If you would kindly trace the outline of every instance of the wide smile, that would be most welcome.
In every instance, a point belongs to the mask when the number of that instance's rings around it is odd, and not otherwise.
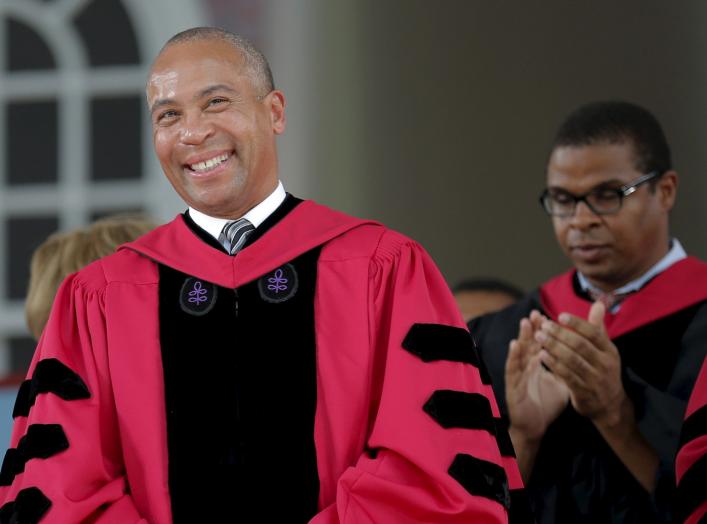
[[[220,172],[225,169],[229,161],[233,156],[233,151],[219,152],[215,154],[208,155],[200,155],[196,157],[189,158],[187,162],[182,167],[192,176],[201,177],[211,176]]]

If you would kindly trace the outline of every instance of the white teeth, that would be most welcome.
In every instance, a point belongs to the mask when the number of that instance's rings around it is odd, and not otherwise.
[[[219,165],[225,161],[229,158],[229,154],[222,154],[222,155],[194,164],[190,164],[189,167],[194,171],[201,172],[205,171],[210,170]]]

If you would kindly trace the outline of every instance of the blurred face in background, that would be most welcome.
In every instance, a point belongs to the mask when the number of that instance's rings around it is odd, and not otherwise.
[[[501,291],[479,290],[463,290],[454,292],[454,297],[461,312],[465,322],[484,314],[498,311],[516,302],[516,298]]]

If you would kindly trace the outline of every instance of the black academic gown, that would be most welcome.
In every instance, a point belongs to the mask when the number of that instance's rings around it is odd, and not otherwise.
[[[606,329],[621,354],[623,385],[634,404],[640,431],[661,457],[655,494],[647,493],[612,451],[589,420],[577,414],[570,405],[550,426],[542,442],[527,489],[539,524],[653,523],[669,522],[674,491],[674,461],[681,423],[689,395],[707,350],[707,265],[691,257],[673,265],[623,302],[618,313],[606,315]],[[554,319],[564,311],[586,318],[591,302],[580,290],[573,271],[553,279],[517,303],[500,312],[472,320],[469,325],[493,380],[494,388],[502,414],[506,416],[504,369],[510,340],[517,336],[519,321],[535,309]]]

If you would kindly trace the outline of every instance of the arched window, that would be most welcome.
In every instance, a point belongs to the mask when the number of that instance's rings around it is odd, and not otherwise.
[[[141,210],[160,218],[176,200],[167,186],[152,154],[148,119],[144,101],[144,89],[148,65],[166,39],[180,29],[201,24],[207,19],[199,1],[192,0],[3,0],[0,4],[0,247],[0,376],[13,372],[24,374],[35,344],[27,337],[23,309],[31,252],[52,232],[79,226],[108,213]]]

